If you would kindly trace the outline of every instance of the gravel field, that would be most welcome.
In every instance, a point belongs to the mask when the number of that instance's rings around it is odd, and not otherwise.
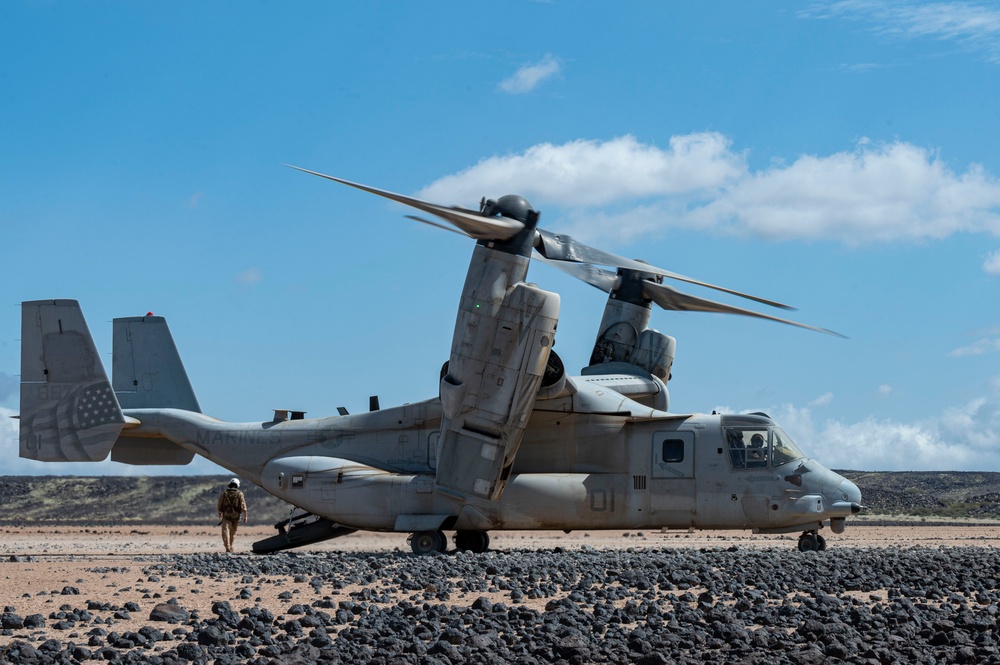
[[[840,536],[828,534],[828,551],[798,553],[795,536],[753,536],[746,532],[654,533],[493,533],[492,551],[415,557],[401,534],[358,534],[296,551],[265,556],[220,553],[221,540],[213,527],[0,528],[0,598],[4,606],[0,636],[0,662],[285,663],[342,662],[482,663],[853,662],[1000,663],[1000,525],[867,527],[858,522]],[[274,532],[269,526],[240,531],[240,548]]]

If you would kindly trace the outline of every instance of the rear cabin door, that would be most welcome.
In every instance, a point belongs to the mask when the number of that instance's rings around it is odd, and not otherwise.
[[[694,463],[696,435],[694,431],[666,431],[654,433],[652,441],[650,485],[649,489],[651,517],[653,522],[660,526],[683,527],[692,525],[694,519],[696,503],[696,484]]]

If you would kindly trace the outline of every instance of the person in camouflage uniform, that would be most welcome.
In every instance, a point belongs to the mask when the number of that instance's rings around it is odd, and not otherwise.
[[[242,515],[243,523],[247,523],[248,513],[244,495],[239,489],[240,483],[237,478],[233,478],[220,496],[217,503],[217,509],[222,529],[222,539],[226,552],[233,552],[233,541]]]

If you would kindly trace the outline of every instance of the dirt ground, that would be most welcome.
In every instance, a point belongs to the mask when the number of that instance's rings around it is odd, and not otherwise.
[[[143,569],[156,564],[156,555],[198,553],[222,556],[259,556],[249,553],[253,541],[275,534],[271,526],[242,527],[237,536],[237,554],[222,554],[221,538],[215,526],[184,527],[28,527],[22,528],[0,527],[0,600],[22,617],[40,613],[47,621],[45,632],[52,634],[53,614],[61,610],[86,608],[89,600],[110,604],[109,609],[91,611],[101,619],[106,631],[133,631],[150,624],[149,614],[155,605],[172,599],[189,611],[197,611],[202,618],[210,618],[213,601],[227,600],[236,611],[255,604],[281,611],[297,602],[308,603],[316,594],[306,581],[296,582],[291,576],[273,575],[262,579],[202,578],[151,575]],[[778,536],[754,535],[748,532],[597,532],[526,532],[491,532],[491,550],[543,549],[591,547],[597,549],[632,548],[738,548],[796,547],[797,534]],[[856,548],[900,546],[944,547],[952,546],[1000,547],[1000,523],[956,526],[935,526],[916,522],[911,526],[871,526],[856,521],[841,535],[824,532],[829,548]],[[410,552],[405,534],[359,533],[300,549],[305,552]],[[0,649],[15,639],[38,639],[38,631],[16,630],[12,636],[0,636]],[[61,631],[58,638],[86,644],[88,625],[77,633],[72,629]],[[324,590],[334,601],[351,599],[349,594],[357,589],[348,588]],[[126,603],[135,603],[141,610],[127,612]],[[462,603],[476,600],[456,598],[452,602]]]

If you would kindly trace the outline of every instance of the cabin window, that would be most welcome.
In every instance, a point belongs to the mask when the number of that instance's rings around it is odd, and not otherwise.
[[[665,439],[662,445],[662,461],[665,463],[678,463],[684,461],[684,441],[680,439]]]
[[[651,444],[648,450],[653,486],[658,480],[669,479],[673,480],[694,478],[694,463],[697,453],[695,432],[683,430],[667,430],[653,433]]]

